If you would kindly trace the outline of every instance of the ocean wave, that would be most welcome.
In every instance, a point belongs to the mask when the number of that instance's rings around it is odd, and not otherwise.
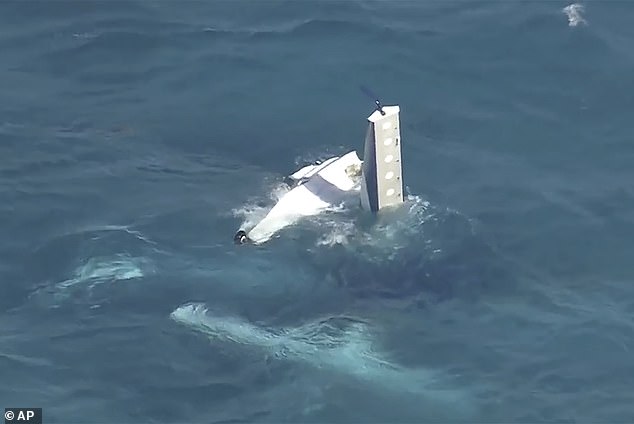
[[[562,11],[568,18],[568,25],[571,27],[575,27],[580,25],[587,24],[585,19],[582,14],[585,10],[584,5],[577,3],[573,3],[563,8]]]
[[[207,27],[203,29],[205,33],[219,37],[243,37],[251,41],[262,41],[280,37],[308,37],[329,35],[346,36],[353,36],[358,35],[365,36],[398,36],[417,35],[432,36],[438,33],[428,29],[423,29],[417,24],[406,25],[401,22],[387,22],[374,19],[355,20],[349,19],[315,18],[292,19],[285,22],[267,25],[236,27]]]
[[[106,283],[133,281],[155,273],[156,267],[151,257],[160,251],[156,243],[144,234],[128,225],[86,225],[68,230],[49,236],[47,240],[35,249],[30,262],[38,263],[39,267],[28,271],[27,277],[35,283],[30,296],[41,300],[48,306],[57,307],[64,301],[75,296],[81,301],[98,302],[104,299],[97,299],[96,291]]]
[[[155,272],[153,262],[146,257],[135,257],[122,253],[99,257],[91,257],[84,260],[75,268],[70,277],[50,285],[46,285],[35,290],[29,297],[44,303],[49,308],[59,308],[69,301],[87,305],[91,308],[98,308],[109,299],[108,290],[104,292],[99,287],[112,284],[135,281]]]
[[[91,257],[76,269],[72,278],[63,281],[55,284],[56,288],[62,290],[68,289],[78,285],[86,285],[87,289],[91,289],[98,285],[107,282],[113,282],[127,280],[131,280],[143,277],[149,268],[147,259],[131,257],[126,254],[117,254],[109,257]]]
[[[363,319],[345,316],[332,316],[306,322],[296,327],[270,328],[252,323],[239,317],[214,313],[205,303],[189,303],[180,306],[170,314],[171,319],[207,336],[214,343],[227,342],[262,350],[278,360],[299,361],[326,372],[339,372],[367,383],[372,383],[380,390],[412,394],[442,403],[458,403],[465,409],[469,408],[468,396],[465,390],[442,385],[446,378],[443,373],[420,368],[410,369],[395,363],[380,352],[377,345],[376,336],[372,334],[373,325]]]

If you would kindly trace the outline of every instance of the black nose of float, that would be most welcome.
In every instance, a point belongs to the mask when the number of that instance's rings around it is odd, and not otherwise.
[[[237,244],[243,244],[247,243],[248,239],[246,232],[243,230],[239,230],[234,236],[234,242]]]

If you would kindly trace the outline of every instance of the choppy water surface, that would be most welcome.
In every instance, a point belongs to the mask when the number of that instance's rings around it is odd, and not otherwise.
[[[0,212],[2,236],[0,270],[0,405],[43,407],[45,423],[117,422],[631,422],[633,418],[634,287],[631,260],[634,254],[634,151],[632,141],[634,2],[482,2],[250,1],[231,2],[6,2],[0,5],[0,93]],[[232,245],[233,231],[260,219],[278,198],[283,177],[308,162],[362,148],[366,119],[374,106],[357,88],[366,83],[388,103],[401,106],[404,171],[409,197],[404,206],[373,221],[353,207],[341,208],[290,227],[262,247]]]

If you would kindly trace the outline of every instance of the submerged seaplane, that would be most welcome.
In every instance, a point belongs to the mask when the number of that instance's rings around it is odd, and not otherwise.
[[[401,144],[399,114],[401,108],[397,105],[383,106],[380,101],[367,90],[362,88],[365,92],[373,97],[377,109],[369,116],[362,161],[354,150],[341,156],[330,158],[322,162],[317,161],[298,170],[285,179],[291,190],[284,194],[264,218],[249,230],[242,228],[234,235],[234,241],[238,244],[252,243],[260,244],[270,239],[275,233],[305,217],[317,215],[341,203],[352,194],[358,193],[361,207],[365,210],[375,213],[384,208],[401,204],[404,200],[401,159]]]

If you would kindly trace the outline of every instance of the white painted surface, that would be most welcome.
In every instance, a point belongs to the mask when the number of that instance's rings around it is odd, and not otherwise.
[[[336,157],[327,160],[318,165],[309,165],[304,167],[290,175],[290,178],[297,181],[303,178],[308,178],[315,174],[338,158]]]
[[[323,163],[303,172],[308,166],[293,174],[300,174],[305,177],[309,176],[308,180],[285,194],[264,218],[253,228],[248,233],[248,238],[255,243],[261,243],[267,241],[276,233],[283,228],[293,224],[303,217],[316,215],[328,209],[341,203],[349,192],[358,191],[359,183],[358,179],[352,178],[347,174],[346,169],[352,165],[361,166],[361,161],[357,155],[356,151],[352,151],[343,156],[332,158]]]

